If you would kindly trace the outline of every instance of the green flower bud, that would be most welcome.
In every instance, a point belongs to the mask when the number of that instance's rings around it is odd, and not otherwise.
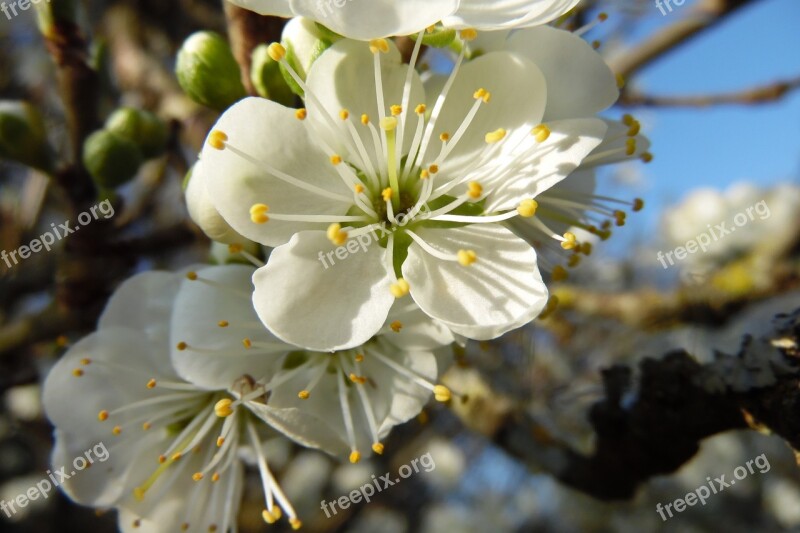
[[[247,95],[241,80],[241,72],[228,44],[221,36],[213,32],[201,31],[189,36],[178,53],[176,71],[179,83],[188,96],[198,103],[222,111]]]
[[[295,17],[287,23],[282,33],[281,41],[287,52],[286,60],[304,82],[312,65],[326,50],[332,46],[332,41],[323,34],[318,25],[309,19],[301,17]],[[286,82],[295,94],[304,97],[302,90],[282,64],[280,68]]]
[[[53,163],[53,154],[47,141],[46,130],[42,116],[34,106],[28,103],[20,101],[0,101],[0,158],[9,159],[46,172],[52,171]]]
[[[280,64],[276,62],[269,56],[268,51],[269,46],[266,44],[262,44],[255,48],[252,54],[251,80],[259,95],[287,106],[292,106],[294,99],[294,93],[284,79],[281,71]]]
[[[145,158],[149,159],[164,154],[168,138],[168,131],[166,125],[154,114],[146,111],[129,108],[120,108],[111,115],[106,122],[105,129],[136,144]]]
[[[143,157],[140,150],[133,141],[106,130],[99,130],[90,135],[86,140],[83,147],[83,163],[99,188],[104,189],[113,189],[126,183],[134,177],[143,161]]]

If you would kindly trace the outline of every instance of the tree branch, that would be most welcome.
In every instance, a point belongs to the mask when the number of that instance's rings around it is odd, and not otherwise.
[[[715,105],[734,104],[745,105],[767,103],[777,101],[791,91],[800,88],[800,76],[791,79],[777,82],[743,91],[713,95],[683,96],[663,96],[649,95],[634,91],[623,90],[617,103],[622,106],[678,107],[705,107]]]

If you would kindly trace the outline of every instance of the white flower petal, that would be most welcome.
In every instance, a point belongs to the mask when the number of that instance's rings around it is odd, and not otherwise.
[[[414,304],[405,299],[400,299],[392,308],[387,319],[387,323],[399,322],[402,326],[399,331],[395,332],[391,330],[387,331],[385,335],[386,340],[401,350],[413,351],[418,350],[431,350],[452,344],[455,339],[447,326],[439,321],[432,319]]]
[[[279,431],[289,438],[304,446],[320,449],[332,455],[339,456],[346,455],[349,451],[344,433],[335,431],[332,426],[333,421],[330,417],[334,412],[334,406],[338,406],[336,396],[325,398],[326,405],[330,408],[330,413],[323,418],[319,417],[313,408],[308,405],[302,404],[297,408],[293,407],[287,408],[273,406],[272,398],[269,405],[253,405],[250,410],[272,427]],[[339,414],[338,422],[343,425],[341,414]]]
[[[253,300],[257,313],[266,326],[277,336],[285,341],[310,350],[329,351],[344,349],[363,344],[382,327],[394,299],[389,289],[389,280],[382,263],[385,250],[376,244],[359,248],[358,242],[351,238],[345,247],[334,247],[323,232],[305,232],[296,233],[288,243],[273,250],[267,265],[256,271],[253,280],[256,287]],[[324,265],[322,257],[333,258],[338,250],[346,252],[335,264]]]
[[[293,14],[289,0],[228,0],[233,4],[245,9],[264,15],[269,15],[281,17],[291,17]]]
[[[484,0],[461,0],[457,11],[451,16],[445,18],[443,22],[447,27],[462,28],[469,27],[481,30],[494,30],[506,28],[533,26],[547,23],[566,13],[576,5],[581,0],[495,0],[491,2]]]
[[[509,38],[507,46],[508,50],[518,53],[536,64],[543,72],[547,85],[547,107],[545,113],[545,120],[552,120],[590,116],[609,107],[617,100],[619,93],[614,75],[598,53],[582,39],[567,31],[542,26],[516,32]]]
[[[535,197],[562,180],[577,168],[585,157],[601,143],[606,130],[605,124],[601,119],[588,118],[555,121],[547,124],[551,132],[549,138],[543,143],[537,143],[534,136],[529,134],[525,135],[517,151],[525,154],[525,158],[513,176],[503,172],[503,161],[490,163],[487,169],[481,169],[481,173],[491,177],[484,182],[484,188],[490,191],[486,199],[485,208],[486,212],[492,212],[516,208],[522,199]],[[516,144],[514,139],[508,139],[509,145]]]
[[[237,231],[252,240],[271,247],[285,243],[296,232],[304,229],[325,227],[320,223],[273,220],[263,224],[256,224],[251,220],[250,207],[258,202],[268,205],[272,213],[287,214],[344,215],[352,203],[329,198],[296,186],[269,174],[263,167],[252,164],[229,148],[218,150],[206,143],[201,154],[202,164],[194,171],[202,173],[214,205],[227,222]],[[247,98],[235,104],[224,113],[213,129],[224,132],[231,147],[294,178],[344,197],[351,197],[352,193],[336,173],[327,156],[320,150],[318,142],[309,133],[305,122],[295,118],[295,111],[265,99]]]
[[[535,318],[546,304],[548,295],[537,266],[536,254],[530,246],[507,229],[495,224],[476,225],[451,229],[421,229],[417,234],[437,250],[454,255],[461,249],[476,251],[478,260],[470,266],[463,266],[458,262],[441,260],[427,253],[416,242],[410,246],[408,257],[403,265],[403,275],[409,283],[412,297],[427,314],[445,323],[455,331],[473,339],[484,340],[494,338]]]
[[[252,267],[237,265],[228,265],[198,270],[196,281],[184,280],[177,295],[171,325],[172,360],[176,370],[182,378],[200,387],[211,389],[230,389],[235,381],[246,374],[258,379],[271,374],[279,356],[284,354],[292,348],[270,334],[266,328],[261,326],[253,306],[251,296],[253,287],[251,279],[254,271]],[[247,338],[253,347],[247,349],[243,343]],[[177,345],[184,341],[188,346],[181,350]]]
[[[439,135],[445,132],[453,136],[464,121],[467,114],[476,101],[473,95],[478,89],[483,88],[491,93],[491,100],[480,108],[465,134],[445,160],[436,181],[445,180],[451,177],[460,177],[458,171],[463,165],[471,163],[486,145],[485,134],[502,128],[510,132],[519,129],[527,130],[540,123],[548,94],[544,77],[535,64],[517,55],[505,52],[498,52],[485,55],[463,65],[450,90],[436,124],[432,145],[427,151],[424,161],[428,165],[439,155]]]
[[[308,120],[323,139],[341,155],[351,163],[353,154],[357,149],[352,141],[351,129],[339,117],[340,111],[346,109],[350,114],[350,119],[361,139],[374,167],[378,168],[377,153],[382,153],[382,147],[375,148],[370,129],[361,124],[360,117],[365,113],[374,125],[378,126],[379,116],[375,76],[374,56],[366,43],[349,40],[341,40],[328,49],[313,65],[307,81],[309,91],[320,100],[308,99]],[[391,41],[388,53],[380,55],[385,114],[389,116],[389,106],[402,104],[405,81],[409,67],[403,63],[397,47]],[[409,127],[414,128],[417,120],[413,110],[416,105],[425,102],[425,94],[418,72],[412,71],[409,109],[405,110],[412,118],[408,120]],[[405,135],[403,154],[408,153],[413,135]],[[333,131],[323,114],[332,116],[337,128]]]
[[[291,0],[291,6],[295,14],[314,19],[334,31],[352,39],[363,40],[398,35],[408,35],[416,33],[438,22],[455,11],[459,0]]]
[[[208,192],[205,181],[207,174],[200,168],[203,162],[199,161],[195,164],[185,195],[189,214],[191,218],[211,240],[228,244],[244,244],[248,240],[234,230],[225,220],[217,210]]]

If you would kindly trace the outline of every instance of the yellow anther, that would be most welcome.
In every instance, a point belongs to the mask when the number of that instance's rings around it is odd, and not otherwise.
[[[640,198],[635,198],[633,202],[633,206],[632,211],[637,212],[641,211],[644,207],[644,200]]]
[[[379,52],[386,53],[389,51],[389,45],[386,39],[381,38],[377,39],[370,40],[369,45],[370,51],[375,54]]]
[[[402,322],[395,320],[390,324],[390,328],[396,333],[397,333],[401,330],[403,326]]]
[[[91,359],[87,358],[84,358],[80,360],[80,364],[86,366],[90,365],[91,363]]]
[[[272,512],[272,513],[279,521],[282,516],[282,512],[280,507],[276,506],[274,506]]]
[[[265,508],[262,512],[262,519],[268,524],[272,524],[276,523],[278,519],[271,513],[266,509]]]
[[[430,173],[425,169],[423,169],[420,173],[420,174],[419,178],[422,180],[428,179],[430,177]]]
[[[302,528],[302,523],[298,518],[294,517],[289,519],[289,522],[293,530],[298,530]]]
[[[72,375],[75,377],[81,377],[84,375],[84,371],[83,370],[79,368],[75,368],[74,370],[73,368]]]
[[[435,25],[430,25],[432,26],[428,26],[425,31],[427,32],[425,33],[433,33],[435,30]]]
[[[339,114],[340,118],[343,120],[348,120],[350,115],[348,110],[346,109],[342,109]]]
[[[618,88],[621,89],[624,87],[626,82],[624,76],[621,74],[617,74],[616,77],[616,83]]]
[[[487,91],[482,98],[483,102],[485,103],[489,103],[491,99],[492,96],[490,92]]]
[[[98,420],[101,421],[106,421],[109,417],[109,412],[106,410],[101,410],[98,414]]]
[[[304,108],[300,108],[295,111],[295,117],[299,120],[305,120],[307,117],[307,110]]]
[[[182,351],[186,350],[187,346],[188,347],[187,343],[183,342],[179,342],[176,346],[177,350]]]
[[[152,389],[155,388],[157,383],[156,380],[151,378],[147,383],[146,385],[148,389]]]
[[[337,223],[332,223],[327,230],[327,237],[334,245],[339,246],[343,245],[347,241],[348,237],[348,232],[341,230],[341,224]]]
[[[380,122],[380,126],[383,130],[388,132],[390,131],[394,131],[399,123],[395,117],[384,117]]]
[[[632,137],[637,136],[640,131],[641,125],[638,121],[634,121],[632,125],[629,128],[627,132],[627,136]]]
[[[391,187],[384,189],[381,194],[384,201],[388,202],[391,201],[393,195],[393,191]]]
[[[505,138],[507,133],[505,129],[500,128],[492,132],[487,133],[485,136],[485,142],[488,144],[493,144],[498,142]]]
[[[360,184],[357,184],[354,186],[354,190],[356,194],[360,194],[364,192],[364,186]]]
[[[112,429],[112,433],[116,436],[118,436],[121,434],[122,430],[121,426],[117,425]]]
[[[538,202],[532,199],[524,199],[517,208],[517,211],[520,216],[524,218],[528,218],[533,217],[536,213],[538,206]]]
[[[222,447],[225,442],[225,438],[221,436],[219,436],[216,441],[216,446],[218,447]]]
[[[366,114],[362,114],[361,117],[361,123],[366,126],[367,125],[369,124],[369,116]]]
[[[350,453],[349,459],[351,463],[355,464],[359,462],[361,457],[361,453],[355,450]]]
[[[362,362],[364,359],[364,355],[359,353],[357,354],[356,354],[354,358],[356,362]]]
[[[467,193],[469,197],[476,200],[480,198],[483,193],[483,187],[478,182],[472,181],[468,183],[468,191]]]
[[[142,488],[138,487],[133,490],[133,495],[135,499],[135,500],[140,502],[144,500],[145,494],[146,491]]]
[[[439,166],[435,164],[433,164],[429,166],[428,170],[430,174],[435,174],[439,172]]]
[[[251,221],[257,224],[262,224],[268,222],[270,218],[265,214],[269,211],[269,206],[260,202],[259,204],[254,204],[250,209]]]
[[[58,347],[63,348],[69,345],[69,339],[65,336],[64,335],[60,335],[56,338],[55,342]]]
[[[144,422],[142,426],[143,431],[147,431],[151,429],[152,428],[152,424],[148,422]]]
[[[217,529],[218,529],[217,525],[213,524],[211,524],[208,528],[208,532],[211,533],[216,533]]]
[[[401,105],[393,105],[390,107],[390,111],[392,115],[393,116],[398,116],[403,113],[403,109]]]
[[[164,455],[159,455],[158,460],[159,464],[163,464],[166,463],[167,459],[168,458]]]
[[[183,523],[182,523],[180,527],[182,531],[188,531],[190,524],[185,522]]]
[[[600,22],[607,20],[608,18],[608,17],[607,13],[603,12],[601,12],[598,16],[598,20],[602,21]]]
[[[479,99],[483,99],[488,92],[483,88],[480,88],[473,93],[473,98],[477,100]]]
[[[268,54],[271,59],[277,62],[279,62],[285,58],[286,54],[286,49],[279,43],[273,43],[268,46]]]
[[[636,139],[634,138],[628,138],[626,141],[626,155],[630,156],[634,155],[634,154],[636,150]]]
[[[335,154],[331,156],[330,157],[330,162],[335,166],[336,166],[342,163],[342,159],[341,156]]]
[[[423,115],[426,112],[427,108],[425,104],[420,104],[415,107],[415,113],[419,115]]]
[[[217,325],[221,328],[225,328],[229,326],[229,322],[225,320],[220,320]]]
[[[363,376],[359,376],[354,373],[350,373],[348,377],[354,383],[360,384],[364,384],[367,382],[367,378]]]
[[[251,339],[247,338],[244,338],[242,341],[243,346],[247,349],[251,349],[252,347],[252,343]]]
[[[303,390],[298,393],[298,398],[304,400],[308,399],[310,396],[310,392],[307,390]]]
[[[548,126],[544,124],[540,124],[532,129],[532,134],[537,142],[541,143],[545,141],[550,137],[551,131]]]
[[[461,29],[459,33],[461,39],[465,41],[471,41],[478,37],[478,33],[475,29],[471,28]]]
[[[219,130],[214,130],[209,134],[207,142],[211,147],[217,150],[224,150],[225,144],[228,140],[228,136],[223,132]]]
[[[544,309],[538,317],[541,320],[545,319],[553,313],[556,309],[559,303],[558,297],[554,295],[551,295]]]
[[[243,251],[243,245],[236,243],[232,244],[231,243],[228,247],[229,253],[233,254],[237,254]]]
[[[194,281],[198,279],[198,276],[196,272],[192,271],[191,271],[186,274],[186,278],[192,281]]]
[[[447,402],[451,400],[452,394],[449,388],[443,385],[439,384],[440,385],[435,385],[433,391],[435,400],[441,402]]]
[[[466,250],[462,249],[457,252],[457,256],[459,264],[463,266],[469,266],[477,261],[477,255],[475,251],[471,250]]]
[[[596,50],[600,48],[601,44],[601,41],[597,40],[593,40],[591,44],[592,48]]]
[[[203,473],[199,472],[197,472],[192,475],[192,479],[196,482],[202,480],[204,477]]]
[[[212,482],[216,482],[219,481],[220,477],[220,473],[216,472],[212,475],[211,480]]]
[[[442,142],[446,142],[449,141],[450,137],[450,134],[446,132],[443,132],[439,137]]]
[[[581,252],[582,253],[587,256],[590,256],[593,250],[593,246],[591,242],[586,242],[581,244],[580,248]]]
[[[576,236],[571,232],[566,232],[563,236],[565,240],[561,242],[561,247],[566,250],[570,250],[575,248],[578,245]]]
[[[379,455],[383,454],[385,448],[383,444],[378,442],[377,442],[372,445],[372,449],[375,453]]]
[[[643,152],[640,157],[643,162],[646,163],[650,163],[653,159],[653,155],[649,152]]]
[[[227,417],[233,414],[234,410],[232,406],[233,402],[230,398],[225,398],[220,400],[215,404],[214,409],[215,413],[218,417],[223,418]]]
[[[580,262],[582,256],[578,254],[574,254],[576,255],[571,256],[568,261],[568,265],[571,269],[572,268],[576,267]],[[578,251],[579,253],[579,250],[575,250]]]
[[[401,298],[409,294],[410,290],[410,286],[408,282],[403,278],[398,278],[397,282],[390,285],[390,290],[392,294],[396,298]]]

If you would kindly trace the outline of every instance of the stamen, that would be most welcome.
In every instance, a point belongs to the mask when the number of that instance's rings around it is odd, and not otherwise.
[[[360,454],[357,449],[354,427],[344,379],[343,369],[337,372],[337,378],[339,398],[347,435],[351,450],[350,459],[351,463],[357,463],[360,458]]]
[[[540,124],[532,129],[532,134],[535,138],[538,143],[542,143],[548,139],[551,133],[551,131],[548,126],[544,124]]]
[[[209,134],[207,142],[213,148],[217,150],[224,150],[226,146],[228,140],[228,136],[223,132],[219,130],[214,130]]]
[[[390,290],[392,294],[396,298],[401,298],[409,294],[410,290],[410,286],[408,282],[403,278],[398,278],[397,282],[390,285]]]
[[[348,233],[342,230],[341,224],[337,223],[333,223],[328,227],[327,232],[327,236],[330,241],[335,245],[340,246],[346,242],[348,238]]]

